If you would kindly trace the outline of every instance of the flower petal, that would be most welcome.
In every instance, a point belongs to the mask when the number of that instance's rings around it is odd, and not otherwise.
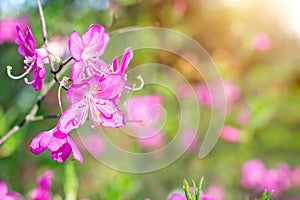
[[[83,47],[81,39],[77,32],[75,30],[71,32],[69,42],[69,50],[71,54],[76,61],[80,61],[82,52],[83,51]]]
[[[133,56],[133,53],[130,47],[128,49],[127,47],[124,51],[122,59],[120,63],[119,69],[117,70],[119,74],[123,75],[125,72]]]
[[[68,142],[70,145],[72,149],[73,156],[72,160],[78,160],[81,165],[83,161],[83,160],[82,156],[76,145],[70,136],[69,138],[68,136]]]
[[[79,83],[84,77],[84,72],[86,67],[84,63],[85,62],[79,61],[77,62],[75,61],[72,66],[71,69],[70,75],[73,82],[75,83]]]
[[[41,145],[41,139],[46,135],[52,135],[52,133],[53,129],[49,131],[42,132],[33,138],[30,145],[30,151],[35,154],[39,154],[42,153],[45,149],[46,151],[47,146],[45,145]]]
[[[67,108],[60,118],[57,127],[58,125],[59,130],[64,133],[68,133],[72,131],[72,130],[81,126],[84,124],[87,118],[88,114],[88,107],[86,102],[83,98],[83,100],[73,104]]]
[[[82,36],[82,40],[83,44],[84,47],[89,49],[89,53],[92,54],[96,54],[98,57],[102,55],[109,41],[109,37],[105,32],[103,27],[97,24],[92,24],[88,29]]]

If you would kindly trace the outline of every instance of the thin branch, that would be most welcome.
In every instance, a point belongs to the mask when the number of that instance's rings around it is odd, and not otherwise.
[[[38,9],[39,11],[40,17],[42,28],[43,37],[45,48],[47,51],[48,53],[48,38],[47,34],[46,25],[45,19],[42,6],[40,0],[37,0]],[[55,68],[53,62],[52,62],[50,54],[48,54],[48,59],[51,71],[52,76],[55,81],[59,84],[60,84],[59,80],[57,78],[56,73],[52,73],[55,72]],[[67,89],[66,87],[65,89]]]
[[[56,74],[60,72],[63,67],[71,61],[72,61],[73,57],[71,55],[70,57],[65,60],[65,61],[60,64],[58,69],[56,69],[58,70],[51,72]]]
[[[16,125],[3,136],[0,140],[0,146],[10,137],[15,133],[21,128],[25,125],[29,123],[29,122],[36,121],[36,115],[37,112],[41,104],[45,97],[53,86],[54,86],[55,82],[56,81],[52,79],[49,83],[44,84],[41,92],[37,99],[37,101],[22,121],[17,125]],[[58,75],[58,78],[64,74],[68,68],[69,67],[64,67],[61,71],[60,75]],[[37,117],[39,119],[42,117],[40,116]]]

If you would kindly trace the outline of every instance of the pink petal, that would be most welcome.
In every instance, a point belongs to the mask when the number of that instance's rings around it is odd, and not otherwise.
[[[122,76],[118,75],[107,75],[104,81],[99,81],[98,84],[97,88],[101,91],[97,93],[96,93],[94,97],[96,98],[107,99],[112,99],[120,95],[121,92],[123,91],[126,84],[126,82]]]
[[[55,130],[52,135],[48,138],[43,137],[41,140],[41,145],[42,143],[42,141],[45,140],[45,144],[47,144],[47,148],[52,152],[57,151],[67,142],[67,134],[63,133],[57,128],[55,128]]]
[[[72,151],[70,144],[66,143],[65,143],[59,150],[54,152],[50,151],[50,157],[54,160],[58,161],[59,162],[63,162],[68,158]]]
[[[70,75],[73,82],[76,83],[80,82],[84,77],[84,73],[86,66],[83,61],[77,61],[79,62],[74,62],[71,68],[71,70]]]
[[[133,52],[132,52],[131,48],[126,48],[124,51],[122,59],[120,65],[119,73],[123,75],[125,72],[133,56]]]
[[[88,107],[85,100],[83,100],[69,106],[62,115],[59,120],[58,124],[58,128],[64,133],[68,133],[72,131],[72,130],[81,126],[84,124],[87,118],[88,114]]]
[[[77,160],[81,163],[79,164],[82,164],[83,160],[82,156],[76,145],[70,136],[69,138],[68,136],[68,142],[70,145],[72,150],[73,156],[72,160]]]
[[[82,52],[83,51],[83,47],[81,39],[77,32],[75,30],[71,32],[69,42],[69,50],[71,54],[76,61],[80,61]]]
[[[103,27],[102,27],[99,25],[92,24],[88,29],[82,36],[82,42],[84,47],[86,47],[94,45],[98,42],[100,38],[100,34],[104,32]]]
[[[42,132],[33,138],[30,145],[30,151],[35,154],[39,154],[43,152],[48,147],[40,145],[41,138],[45,136],[45,135],[52,134],[52,132],[51,132],[53,129],[49,131]]]
[[[8,189],[6,183],[0,180],[0,199],[4,198],[8,191]]]
[[[104,32],[104,28],[101,26],[96,24],[92,24],[86,32],[82,35],[82,39],[84,47],[88,47],[89,48],[89,52],[88,53],[92,54],[96,53],[98,55],[96,56],[101,56],[103,53],[109,41],[109,35]]]

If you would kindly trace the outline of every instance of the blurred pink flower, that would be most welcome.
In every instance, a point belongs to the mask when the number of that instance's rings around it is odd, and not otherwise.
[[[208,196],[209,196],[215,200],[224,200],[225,198],[225,192],[223,188],[221,186],[217,185],[211,185],[207,190],[207,192],[206,192]]]
[[[264,189],[263,186],[263,182],[262,177],[264,177],[266,170],[264,164],[259,160],[253,159],[255,160],[250,160],[245,163],[244,164],[242,167],[242,179],[241,181],[243,186],[248,189],[255,188],[259,188],[259,190]]]
[[[27,20],[26,17],[20,17],[22,18],[8,19],[0,19],[0,44],[7,42],[9,42],[14,43],[16,39],[18,36],[17,32],[15,30],[16,25],[19,25],[24,30],[27,24]]]
[[[68,38],[63,36],[53,36],[48,43],[48,50],[52,52],[57,56],[61,58],[67,56],[68,52],[68,47],[67,49],[68,43]]]
[[[18,50],[21,55],[25,57],[25,61],[24,62],[26,66],[25,68],[26,72],[22,75],[26,75],[33,72],[33,76],[32,81],[28,81],[27,78],[24,79],[26,83],[32,85],[33,88],[37,91],[41,90],[46,72],[46,70],[44,66],[44,61],[43,61],[48,55],[48,53],[45,48],[36,49],[34,38],[30,29],[27,25],[26,28],[26,34],[21,30],[20,26],[16,26],[18,36],[16,40],[16,42],[19,46]]]
[[[266,169],[264,165],[261,161],[257,160],[250,160],[245,163],[242,168],[242,184],[245,188],[250,189],[254,189],[258,191],[262,192],[266,189],[269,191],[274,190],[273,196],[277,196],[284,190],[288,189],[290,186],[290,179],[291,171],[289,166],[283,163],[279,164],[276,168]]]
[[[240,88],[236,85],[230,82],[224,82],[225,96],[228,109],[230,110],[232,103],[233,103],[240,100]],[[195,86],[195,90],[197,94],[199,102],[204,106],[209,107],[213,106],[212,105],[211,95],[209,90],[206,84],[202,83],[199,84]],[[213,83],[211,86],[214,87]]]
[[[292,184],[296,186],[300,186],[300,166],[295,168],[294,168],[291,174],[291,180]]]
[[[182,147],[183,149],[187,149],[188,152],[191,152],[196,150],[198,145],[198,137],[197,130],[189,129],[184,129],[182,133],[183,138],[182,139]]]
[[[157,130],[150,128],[146,128],[148,129],[144,129],[144,131],[140,133],[139,137],[136,138],[138,144],[141,149],[148,151],[158,150],[159,148],[163,147],[165,142],[164,140],[164,136],[161,132],[155,131]]]
[[[199,102],[204,106],[210,107],[212,103],[211,100],[211,96],[209,91],[206,85],[204,84],[198,84],[196,87],[197,94]]]
[[[252,41],[253,47],[256,51],[261,51],[261,52],[269,50],[271,46],[271,41],[269,35],[268,35],[265,33],[260,33],[255,36],[254,37]]]
[[[158,120],[162,117],[162,113],[158,110],[156,106],[162,106],[163,104],[163,100],[161,96],[157,95],[149,95],[145,96],[136,96],[131,98],[128,102],[128,116],[130,120],[135,121],[140,121],[136,123],[132,123],[132,125],[137,126],[154,126],[157,121]]]
[[[232,143],[240,141],[241,137],[241,135],[240,130],[234,127],[230,126],[224,126],[221,132],[221,135],[220,136],[224,141]]]
[[[226,98],[226,100],[230,102],[235,102],[240,100],[240,89],[237,85],[230,82],[225,82],[224,84],[226,95],[227,100]]]
[[[170,200],[187,200],[185,196],[186,195],[175,193],[174,194],[173,193],[169,199]],[[205,195],[201,190],[200,195],[200,200],[216,200],[214,199],[208,195]],[[192,196],[194,196],[194,192],[193,188],[190,188],[190,190],[192,194]],[[196,191],[198,191],[197,189]]]
[[[240,125],[244,125],[248,123],[250,118],[250,111],[251,113],[250,109],[245,106],[242,106],[239,111],[236,117],[236,122]]]
[[[20,194],[16,192],[8,192],[8,189],[6,183],[0,180],[0,199],[3,200],[21,200],[22,198]]]
[[[82,156],[80,152],[77,148],[75,144],[69,134],[70,133],[64,133],[59,130],[59,126],[52,129],[53,130],[43,132],[34,137],[31,142],[30,147],[31,152],[38,155],[47,149],[49,149],[51,158],[59,162],[64,162],[69,156],[72,153],[74,157],[72,160],[78,160],[82,165]]]
[[[178,15],[179,16],[184,16],[187,10],[187,2],[184,0],[175,0],[174,4],[173,5],[173,10],[174,14]]]
[[[51,193],[51,180],[53,175],[52,171],[48,170],[49,171],[44,172],[44,174],[39,177],[38,176],[37,183],[38,186],[30,192],[31,199],[34,200],[52,200]]]
[[[277,166],[277,168],[272,169],[268,169],[265,174],[263,178],[264,179],[263,186],[269,191],[274,190],[273,196],[277,196],[284,190],[289,188],[290,186],[290,182],[289,178],[291,173],[291,171],[288,165],[284,164],[281,164]]]
[[[186,200],[186,197],[184,195],[178,194],[174,194],[168,199],[171,200]]]

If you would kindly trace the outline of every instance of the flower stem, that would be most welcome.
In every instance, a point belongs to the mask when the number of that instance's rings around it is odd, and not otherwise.
[[[37,0],[38,9],[39,11],[40,17],[42,28],[43,37],[45,48],[47,51],[48,53],[48,38],[47,34],[46,25],[45,19],[42,6],[40,0]],[[53,63],[51,59],[51,57],[49,53],[48,55],[48,59],[51,71],[52,78],[59,84],[60,84],[59,80],[57,78],[56,73],[53,73],[56,71]],[[65,91],[66,90],[68,89],[64,87]]]

